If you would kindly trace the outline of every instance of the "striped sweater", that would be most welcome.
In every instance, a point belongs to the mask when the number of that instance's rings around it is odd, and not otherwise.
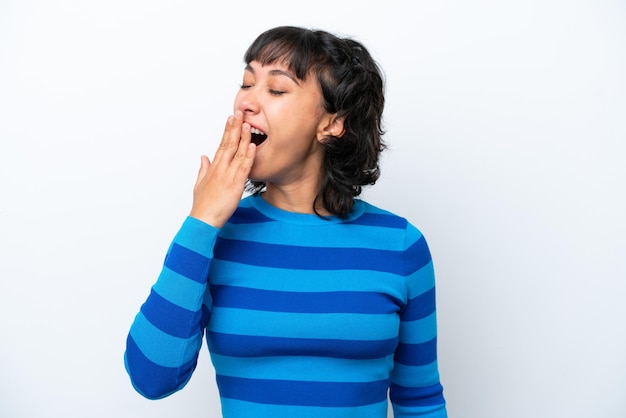
[[[257,195],[244,198],[227,224],[220,230],[188,216],[169,247],[161,274],[133,322],[126,342],[125,365],[135,389],[148,399],[164,398],[185,386],[194,371],[204,334],[216,374],[224,418],[308,418],[386,418],[388,395],[396,417],[447,417],[437,363],[434,273],[429,249],[422,234],[404,219],[358,199],[348,219],[322,219],[314,215],[285,212],[270,205]]]

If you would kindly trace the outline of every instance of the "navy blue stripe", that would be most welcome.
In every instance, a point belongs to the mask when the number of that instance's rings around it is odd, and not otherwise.
[[[198,333],[200,328],[191,329],[185,326],[180,327],[183,324],[200,323],[203,315],[202,310],[195,312],[182,308],[170,302],[162,297],[152,289],[148,300],[141,306],[141,311],[148,321],[161,330],[170,335],[180,338],[188,338]]]
[[[406,264],[405,269],[406,275],[410,274],[420,269],[426,265],[431,262],[431,255],[426,241],[423,235],[419,239],[409,247],[404,255],[405,259],[404,261]]]
[[[395,360],[402,364],[410,366],[420,366],[429,364],[433,362],[437,359],[437,342],[436,337],[423,343],[413,344],[399,343],[396,351]]]
[[[234,213],[231,217],[228,222],[232,224],[237,224],[260,223],[269,222],[274,221],[270,218],[269,218],[254,208],[248,207],[238,207]]]
[[[268,267],[310,270],[341,270],[346,269],[357,270],[383,271],[405,276],[412,273],[430,261],[430,253],[423,237],[414,244],[405,252],[364,248],[308,247],[262,243],[247,241],[232,240],[218,237],[214,252],[214,257],[221,260]]]
[[[222,397],[257,403],[281,405],[325,407],[357,407],[385,401],[389,384],[388,380],[361,383],[343,382],[315,382],[284,380],[251,379],[217,375],[216,378]]]
[[[201,323],[200,325],[203,330],[206,328],[210,319],[210,308],[206,305],[203,303],[201,308],[202,314]]]
[[[399,310],[400,301],[382,293],[341,291],[329,292],[291,292],[266,290],[231,286],[219,285],[211,285],[214,306],[277,312],[310,313],[348,313],[381,314],[395,313]]]
[[[409,321],[418,320],[428,316],[435,312],[436,305],[435,288],[433,288],[418,296],[408,301],[402,316],[402,321]]]
[[[437,405],[441,405],[445,403],[442,384],[438,383],[430,386],[422,387],[406,387],[398,385],[392,383],[390,387],[390,398],[392,402],[401,406],[412,407],[420,407]]]
[[[326,339],[274,337],[228,334],[208,331],[206,336],[210,351],[217,354],[234,357],[250,357],[283,356],[295,355],[321,357],[359,359],[373,359],[385,357],[394,353],[398,342],[398,337],[381,340],[348,340]]]
[[[125,354],[126,358],[126,367],[134,385],[141,394],[147,398],[152,399],[157,399],[162,398],[181,388],[189,378],[196,366],[197,359],[195,358],[178,368],[167,367],[161,366],[151,361],[145,356],[137,345],[133,338],[129,334],[127,341]]]
[[[175,272],[197,282],[202,283],[206,282],[209,269],[210,259],[200,254],[180,245],[173,243],[164,263],[166,267]]]
[[[407,223],[406,219],[393,215],[382,214],[368,213],[363,213],[362,215],[355,219],[349,222],[351,224],[380,227],[384,227],[398,229],[406,229]]]

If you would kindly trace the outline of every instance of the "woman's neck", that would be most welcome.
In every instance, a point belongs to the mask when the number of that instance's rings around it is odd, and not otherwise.
[[[317,214],[325,216],[331,215],[323,206],[319,200],[315,202],[318,189],[315,187],[303,187],[303,185],[278,186],[271,183],[267,183],[266,188],[262,195],[265,201],[273,206],[286,211],[291,212],[307,214]],[[314,211],[314,201],[316,204],[316,211]]]

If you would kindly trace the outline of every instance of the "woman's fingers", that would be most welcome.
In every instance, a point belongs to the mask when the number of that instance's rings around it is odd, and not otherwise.
[[[236,183],[245,183],[252,167],[254,161],[256,149],[256,145],[251,143],[251,126],[244,122],[242,129],[241,139],[239,143],[238,149],[234,157],[232,166],[235,171],[233,173],[233,178]]]
[[[204,178],[211,164],[207,156],[203,155],[201,157],[201,164],[198,171],[196,182],[194,189],[194,190],[198,190],[197,189]]]
[[[201,156],[201,164],[194,189],[194,201],[190,215],[217,227],[221,227],[228,219],[237,207],[243,193],[247,179],[255,159],[256,146],[251,143],[251,129],[249,124],[243,122],[243,116],[241,112],[237,112],[234,116],[228,118],[220,145],[212,162],[205,156]]]
[[[223,162],[229,163],[232,159],[234,154],[238,148],[241,136],[241,130],[243,123],[243,116],[242,112],[238,111],[233,115],[228,117],[220,144],[214,158],[214,163],[219,164]]]
[[[221,143],[215,155],[213,163],[214,169],[222,171],[229,178],[238,182],[245,182],[252,165],[254,154],[250,155],[251,134],[250,125],[243,122],[243,112],[237,111],[234,115],[229,117],[227,121]],[[242,179],[242,173],[246,175]]]

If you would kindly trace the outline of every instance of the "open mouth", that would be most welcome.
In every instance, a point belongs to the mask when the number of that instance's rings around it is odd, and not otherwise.
[[[267,134],[256,128],[252,127],[251,130],[251,142],[258,146],[259,145],[264,142],[267,138]]]

